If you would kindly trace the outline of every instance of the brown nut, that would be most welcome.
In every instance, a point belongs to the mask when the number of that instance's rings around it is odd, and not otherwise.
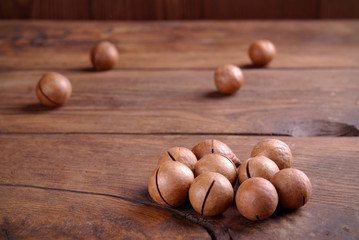
[[[279,169],[275,162],[264,156],[255,156],[257,157],[250,158],[246,160],[246,161],[242,163],[238,171],[238,176],[239,182],[240,184],[244,182],[246,180],[253,177],[261,177],[266,179],[270,181],[273,175],[279,171]]]
[[[253,220],[262,220],[267,218],[273,214],[277,206],[278,202],[278,196],[275,187],[271,183],[271,182],[263,178],[255,177],[256,178],[251,178],[243,182],[239,187],[236,194],[235,199],[236,204],[237,208],[242,215],[248,219]]]
[[[216,87],[218,91],[224,94],[232,94],[239,90],[243,84],[244,80],[244,78],[241,69],[234,65],[229,64],[218,68],[215,72],[214,75],[214,79]]]
[[[197,159],[199,159],[208,154],[213,153],[219,154],[224,156],[228,158],[233,161],[237,168],[239,166],[241,162],[240,161],[230,148],[224,143],[218,140],[214,139],[207,139],[203,141],[202,141],[192,148],[192,152],[196,155]]]
[[[285,143],[277,139],[264,139],[256,144],[253,149],[251,153],[251,157],[256,157],[254,156],[262,155],[268,157],[278,165],[279,169],[290,168],[292,164],[292,154],[290,149],[288,145]]]
[[[213,216],[218,215],[222,213],[228,209],[232,203],[233,199],[233,189],[231,184],[226,177],[218,173],[212,172],[207,172],[195,178],[189,190],[189,199],[192,206],[197,212],[203,215],[208,216]]]
[[[274,58],[276,54],[276,49],[273,43],[267,40],[258,40],[260,41],[253,42],[250,46],[249,50],[248,51],[250,58],[252,61],[254,65],[263,66],[267,65]]]
[[[95,70],[100,71],[112,69],[114,67],[118,60],[118,52],[116,46],[111,43],[107,41],[102,41],[98,43],[92,48],[90,55],[90,58],[93,66]]]
[[[190,186],[194,179],[193,172],[185,165],[179,162],[175,161],[167,161],[156,168],[152,174],[149,181],[148,190],[150,195],[154,201],[164,206],[177,207],[183,204],[188,198],[188,191]]]
[[[36,89],[36,93],[37,97],[42,104],[51,107],[57,107],[62,105],[66,103],[70,97],[72,92],[72,86],[69,80],[64,76],[58,73],[54,72],[48,72],[43,75],[37,84]]]
[[[159,165],[167,161],[177,161],[182,163],[189,167],[193,172],[194,170],[195,164],[197,163],[197,159],[193,152],[190,150],[186,148],[182,147],[174,147],[169,149],[169,150],[162,154],[158,161],[158,165]]]
[[[233,185],[235,182],[237,175],[237,170],[233,162],[229,159],[221,155],[217,154],[207,154],[198,161],[195,166],[195,170],[194,173],[195,177],[207,172],[216,172],[221,174],[227,178],[231,183]]]
[[[278,193],[279,197],[279,205],[284,208],[295,209],[299,208],[305,205],[308,201],[311,195],[311,187],[312,189],[311,183],[309,179],[304,172],[297,169],[292,168],[288,168],[282,170],[278,172],[272,177],[271,182],[275,187]]]

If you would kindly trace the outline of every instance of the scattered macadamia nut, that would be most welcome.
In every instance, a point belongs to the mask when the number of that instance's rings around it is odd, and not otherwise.
[[[241,69],[234,65],[229,64],[218,68],[215,72],[214,75],[215,84],[218,91],[224,94],[232,94],[239,90],[243,84],[244,80],[244,78]]]
[[[235,182],[237,175],[237,171],[236,167],[233,162],[229,159],[221,155],[217,154],[207,154],[198,161],[195,166],[195,170],[194,172],[195,177],[207,172],[216,172],[221,174],[227,178],[231,183],[233,185]]]
[[[270,181],[273,175],[279,171],[279,169],[275,162],[274,162],[270,159],[264,156],[255,156],[257,157],[250,158],[246,160],[246,161],[242,163],[239,169],[238,174],[239,183],[241,184],[242,183],[246,180],[253,177],[261,177],[266,179]]]
[[[118,53],[117,49],[114,44],[111,43],[107,41],[101,41],[95,45],[91,51],[90,56],[91,61],[93,66],[95,70],[100,71],[112,69],[114,67],[118,60]]]
[[[174,147],[169,149],[169,150],[162,154],[158,161],[158,165],[159,165],[167,161],[177,161],[182,163],[189,167],[193,172],[194,170],[196,162],[197,164],[197,159],[193,152],[190,150],[186,148],[182,147]]]
[[[179,162],[175,161],[167,161],[157,167],[152,174],[149,181],[148,190],[150,195],[154,201],[164,206],[177,207],[183,204],[188,198],[188,191],[190,186],[194,179],[193,172],[185,165]]]
[[[275,187],[278,193],[279,199],[279,205],[284,208],[295,209],[299,208],[305,205],[308,201],[311,195],[311,183],[309,179],[306,174],[301,171],[297,169],[291,168],[287,168],[278,172],[272,177],[271,182]]]
[[[230,159],[236,166],[237,167],[239,166],[241,162],[240,161],[230,148],[224,143],[218,140],[214,139],[207,139],[203,141],[202,141],[192,148],[192,152],[196,155],[197,159],[201,159],[204,156],[211,153],[214,153],[222,155]]]
[[[255,177],[247,180],[242,183],[239,187],[236,194],[235,199],[236,204],[237,208],[242,215],[248,219],[253,220],[263,220],[267,218],[273,214],[276,209],[278,202],[278,195],[275,188],[271,182],[263,178]]]
[[[267,40],[260,40],[251,44],[249,49],[248,51],[250,58],[252,61],[254,65],[263,66],[267,65],[268,63],[272,61],[276,54],[276,49],[273,43]]]
[[[208,216],[213,216],[218,215],[222,213],[228,209],[232,203],[233,199],[233,189],[231,184],[226,177],[221,174],[213,172],[207,172],[196,177],[191,186],[189,190],[189,199],[192,206],[197,212],[203,215]]]
[[[43,75],[37,84],[36,89],[36,93],[37,97],[42,104],[51,107],[58,107],[65,104],[71,96],[72,90],[72,86],[69,80],[64,76],[58,73],[54,72],[48,72]]]
[[[253,149],[251,153],[251,157],[259,156],[262,155],[267,157],[273,161],[278,165],[279,169],[290,168],[292,164],[292,154],[290,149],[288,145],[285,143],[277,139],[264,139],[256,144]]]

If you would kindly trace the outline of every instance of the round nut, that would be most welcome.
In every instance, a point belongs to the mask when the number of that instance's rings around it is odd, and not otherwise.
[[[118,52],[116,46],[111,43],[107,41],[102,41],[98,43],[92,48],[90,55],[90,58],[93,66],[95,70],[100,71],[112,69],[114,67],[118,60]]]
[[[194,170],[195,177],[207,172],[216,172],[221,174],[227,178],[231,183],[233,185],[235,182],[237,175],[237,170],[233,162],[229,159],[221,155],[217,154],[207,154],[198,161],[195,166],[195,172]]]
[[[154,201],[164,206],[177,207],[183,204],[188,198],[188,191],[190,186],[194,179],[193,172],[185,165],[179,162],[175,161],[167,161],[156,168],[152,174],[149,181],[148,190],[150,195]]]
[[[239,187],[236,194],[235,199],[236,204],[237,208],[242,215],[248,219],[253,220],[263,220],[267,218],[273,214],[277,206],[278,202],[278,196],[275,187],[271,183],[271,182],[263,178],[255,177],[247,180],[242,183]]]
[[[279,169],[290,168],[292,164],[292,154],[290,149],[288,145],[285,143],[277,139],[264,139],[256,144],[253,149],[251,153],[251,157],[259,156],[260,155],[265,156],[272,160],[273,161],[278,165]]]
[[[275,187],[278,193],[279,197],[279,205],[284,208],[295,209],[299,208],[305,205],[308,201],[311,195],[311,187],[312,189],[311,183],[309,179],[304,172],[297,169],[292,168],[288,168],[282,170],[278,172],[272,177],[271,182]]]
[[[228,209],[232,203],[233,199],[233,189],[231,184],[226,177],[218,173],[212,172],[207,172],[195,178],[189,190],[189,199],[191,204],[195,211],[203,215],[208,216],[213,216],[218,215],[222,213]]]
[[[279,171],[279,169],[275,162],[264,156],[255,156],[257,157],[250,158],[246,160],[246,161],[242,163],[239,169],[238,174],[239,183],[241,184],[242,183],[246,180],[253,177],[261,177],[266,179],[270,181],[273,175]]]
[[[214,75],[214,79],[216,87],[218,91],[224,94],[232,94],[239,90],[243,84],[244,80],[244,78],[242,72],[238,67],[234,65],[229,64],[218,68],[215,72]]]
[[[48,72],[43,75],[37,84],[36,89],[36,93],[37,97],[42,104],[51,107],[57,107],[63,105],[67,102],[71,95],[72,91],[72,86],[69,80],[64,76],[58,73],[54,72]]]
[[[190,150],[186,148],[182,147],[175,147],[171,148],[166,152],[162,154],[158,161],[158,165],[159,165],[167,161],[177,161],[182,163],[189,167],[193,172],[194,170],[195,164],[197,163],[197,159],[193,152]]]
[[[204,156],[208,154],[213,153],[219,154],[226,157],[231,160],[236,166],[237,167],[239,166],[241,162],[240,161],[230,148],[224,143],[218,140],[214,139],[207,139],[203,141],[202,141],[192,148],[192,152],[196,155],[197,159],[201,159]]]
[[[272,61],[276,54],[276,49],[273,43],[267,40],[260,40],[251,44],[249,49],[248,51],[250,58],[252,61],[254,65],[263,66],[267,65],[268,63]]]

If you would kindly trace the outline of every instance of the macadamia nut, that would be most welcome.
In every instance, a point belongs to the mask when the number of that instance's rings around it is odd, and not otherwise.
[[[295,209],[299,208],[305,205],[308,201],[311,195],[311,187],[312,189],[311,183],[309,179],[304,172],[297,169],[291,168],[287,168],[278,172],[272,177],[271,182],[275,187],[278,193],[279,197],[279,205],[284,208]]]
[[[259,156],[262,155],[267,157],[273,161],[278,165],[279,169],[290,168],[292,164],[292,154],[290,149],[288,145],[282,141],[277,139],[264,139],[255,145],[251,153],[251,157]]]
[[[224,94],[232,94],[239,90],[243,84],[244,80],[244,78],[241,69],[234,65],[229,64],[221,67],[216,70],[214,74],[214,78],[216,87],[218,91]]]
[[[230,159],[236,166],[237,168],[240,164],[240,161],[230,148],[224,143],[218,140],[214,139],[207,139],[203,141],[202,141],[192,148],[192,152],[196,155],[197,159],[201,159],[204,156],[211,153],[214,153],[222,155]]]
[[[158,161],[158,165],[159,165],[167,161],[177,161],[182,163],[189,167],[193,172],[194,170],[195,164],[197,163],[197,159],[193,152],[190,150],[186,148],[182,147],[174,147],[169,149],[164,153],[162,154]]]
[[[233,199],[233,189],[231,184],[226,177],[218,173],[212,172],[207,172],[196,177],[191,186],[189,190],[189,199],[192,206],[197,212],[203,215],[208,216],[213,216],[218,215],[222,213],[228,209],[232,203]]]
[[[156,168],[153,172],[150,178],[148,188],[149,193],[153,200],[158,203],[164,206],[177,207],[183,204],[188,198],[188,191],[190,186],[194,179],[193,172],[185,165],[179,162],[175,161],[167,161]]]
[[[276,54],[276,49],[273,43],[267,40],[260,40],[251,44],[248,53],[254,65],[263,66],[267,65],[268,63],[272,61]]]
[[[101,41],[93,47],[90,54],[90,58],[93,66],[95,70],[100,71],[112,69],[116,64],[118,60],[118,52],[116,46],[111,43],[107,41]]]
[[[246,161],[242,163],[239,169],[238,174],[239,183],[243,183],[246,180],[252,177],[261,177],[266,179],[269,180],[271,179],[273,175],[279,171],[279,169],[275,162],[264,156],[255,156],[257,157],[250,158],[246,160]]]
[[[71,95],[72,91],[72,86],[69,80],[64,76],[58,73],[54,72],[48,72],[43,75],[37,84],[36,89],[36,93],[37,97],[42,104],[51,107],[57,107],[63,105],[67,102]]]
[[[267,218],[273,214],[276,209],[278,202],[278,196],[275,188],[271,182],[263,178],[255,177],[256,178],[251,178],[243,182],[239,187],[236,194],[235,200],[237,208],[242,215],[248,219],[253,220],[262,220]]]

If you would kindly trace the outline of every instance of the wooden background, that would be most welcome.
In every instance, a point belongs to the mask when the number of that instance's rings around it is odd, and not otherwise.
[[[0,19],[80,19],[85,20],[89,19],[106,20],[167,20],[190,19],[317,19],[340,18],[359,18],[359,1],[355,0],[269,0],[265,1],[261,0],[154,0],[58,0],[0,0]]]

